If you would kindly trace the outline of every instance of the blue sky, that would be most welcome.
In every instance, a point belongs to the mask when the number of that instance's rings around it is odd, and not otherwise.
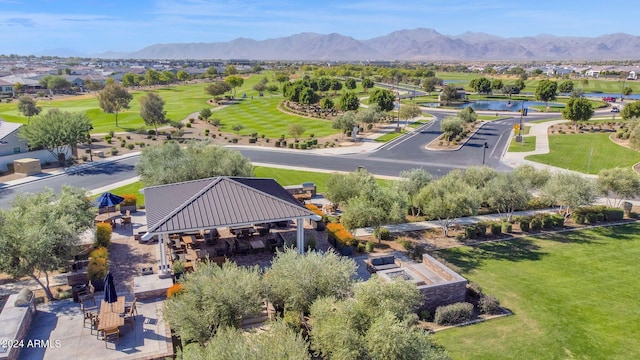
[[[590,37],[619,32],[640,36],[640,23],[632,17],[632,11],[625,11],[623,5],[607,7],[608,2],[587,0],[578,2],[558,0],[554,1],[486,0],[467,1],[447,0],[378,0],[268,1],[246,0],[86,0],[79,1],[54,0],[0,0],[0,54],[38,54],[44,50],[62,48],[89,55],[107,51],[133,51],[157,43],[229,41],[241,37],[259,40],[286,36],[303,32],[338,33],[360,40],[376,37],[398,30],[422,27],[434,29],[442,34],[457,35],[467,31],[488,33],[505,37],[533,36],[541,33],[562,36],[586,36]]]

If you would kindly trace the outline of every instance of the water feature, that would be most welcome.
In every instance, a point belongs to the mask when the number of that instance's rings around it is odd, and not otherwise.
[[[476,111],[509,111],[518,112],[522,107],[523,101],[519,100],[479,100],[460,104],[453,104],[446,106],[454,108],[461,109],[471,106]],[[544,102],[534,101],[526,101],[524,106],[528,108],[532,106],[562,106],[562,104],[552,103],[545,104]],[[438,107],[441,105],[435,101],[431,103],[422,103],[421,106],[432,107]]]

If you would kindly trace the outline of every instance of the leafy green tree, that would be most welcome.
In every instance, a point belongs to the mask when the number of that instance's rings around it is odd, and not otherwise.
[[[206,121],[207,120],[212,116],[212,111],[208,108],[204,108],[200,111],[199,116],[201,119]]]
[[[437,86],[441,86],[442,84],[443,83],[441,79],[434,77],[426,77],[422,82],[422,87],[424,91],[425,91],[430,95],[431,92],[435,91],[436,87]]]
[[[84,190],[63,186],[58,196],[51,189],[33,194],[18,194],[14,200],[11,209],[0,212],[0,271],[17,279],[27,276],[34,280],[44,291],[50,302],[55,299],[50,289],[49,275],[55,271],[66,266],[76,253],[76,247],[79,242],[79,234],[92,225],[94,214],[92,206],[86,195]],[[39,278],[44,275],[44,282]]]
[[[422,115],[422,111],[421,111],[419,106],[415,104],[401,104],[399,110],[399,118],[405,120],[407,120],[415,118]]]
[[[176,78],[180,81],[186,82],[187,81],[191,79],[191,75],[185,71],[183,70],[178,70],[176,74]]]
[[[239,176],[250,177],[254,173],[251,163],[237,151],[218,146],[213,146],[205,142],[189,142],[184,149],[175,142],[171,141],[160,146],[146,147],[142,150],[140,159],[136,165],[136,170],[142,181],[146,186],[150,186],[173,183],[219,176]]]
[[[345,88],[349,90],[354,90],[356,87],[357,86],[356,81],[354,78],[347,78],[344,83]]]
[[[545,186],[548,182],[551,177],[551,172],[547,169],[536,169],[533,165],[523,164],[515,168],[514,172],[522,179],[523,183],[522,185],[530,191],[533,192],[538,190]]]
[[[28,125],[20,128],[18,136],[25,139],[31,148],[42,147],[51,153],[61,164],[65,164],[67,146],[73,150],[79,144],[87,141],[87,135],[91,127],[91,121],[86,115],[79,113],[62,112],[57,109],[53,109],[44,114],[42,114],[32,119]]]
[[[330,90],[331,86],[331,80],[330,78],[325,76],[322,76],[317,79],[318,89],[319,91],[324,92]]]
[[[625,105],[622,110],[621,112],[621,116],[624,120],[628,121],[634,118],[640,118],[640,101],[636,101]]]
[[[556,99],[557,95],[557,83],[554,81],[544,79],[539,81],[538,85],[535,91],[535,99],[547,103]]]
[[[574,85],[573,81],[567,80],[568,81],[564,81],[558,85],[558,91],[561,93],[571,93],[574,89]]]
[[[200,360],[223,360],[232,359],[255,360],[272,359],[311,360],[307,342],[302,336],[291,329],[282,321],[276,321],[269,324],[269,330],[260,333],[248,334],[239,329],[228,327],[220,328],[204,348],[196,343],[185,346],[181,359]]]
[[[275,81],[276,81],[282,85],[283,83],[288,82],[289,82],[290,78],[288,74],[281,72],[277,72],[274,76]]]
[[[414,200],[419,191],[433,180],[433,176],[425,170],[420,168],[421,169],[414,169],[400,172],[399,181],[396,182],[398,192],[406,197],[408,202],[411,206],[412,215],[416,216],[417,205]]]
[[[299,100],[301,104],[303,104],[308,105],[316,103],[318,101],[318,97],[314,90],[310,87],[306,87],[301,91]]]
[[[348,111],[343,114],[339,115],[332,123],[332,128],[341,130],[343,134],[353,130],[354,126],[357,124],[356,120],[356,116],[354,111]]]
[[[324,98],[320,101],[320,105],[322,109],[333,109],[334,107],[334,101],[329,98]]]
[[[491,81],[485,77],[481,77],[481,78],[472,79],[469,84],[472,89],[478,93],[482,94],[483,93],[487,94],[491,92]]]
[[[14,85],[14,90],[15,94],[20,94],[24,91],[25,85],[19,82],[16,82]]]
[[[221,81],[216,81],[206,86],[205,91],[210,95],[216,97],[218,97],[229,91],[231,91],[231,86],[227,82]]]
[[[227,65],[225,68],[224,74],[227,76],[235,75],[239,73],[234,65]]]
[[[334,92],[334,96],[337,92],[337,91],[341,90],[343,85],[342,86],[342,82],[337,79],[333,78],[335,79],[331,79],[331,90],[335,91]]]
[[[395,96],[390,90],[379,88],[375,88],[371,93],[369,97],[369,104],[377,104],[381,111],[390,111],[394,109]]]
[[[374,186],[366,187],[366,191],[361,191],[357,197],[349,199],[343,207],[341,222],[347,229],[352,230],[363,227],[373,227],[378,236],[378,242],[381,242],[380,229],[382,225],[404,222],[405,218],[406,210],[406,203],[404,197],[393,189],[380,187],[376,182]]]
[[[139,86],[142,80],[141,76],[137,74],[129,73],[125,73],[122,78],[121,83],[122,85],[126,87]]]
[[[52,93],[58,93],[71,88],[72,84],[62,76],[46,75],[38,81],[44,87],[48,89]]]
[[[446,175],[443,177],[430,183],[422,189],[416,198],[416,201],[422,211],[425,215],[436,219],[441,227],[445,236],[448,236],[449,227],[455,222],[456,218],[475,214],[480,204],[479,198],[475,189],[453,176]]]
[[[211,79],[217,77],[218,73],[217,69],[213,66],[209,66],[211,67],[208,67],[204,74],[205,77]]]
[[[161,84],[171,84],[175,82],[176,80],[176,75],[172,72],[167,70],[160,72],[160,75],[159,80]]]
[[[491,83],[491,89],[494,90],[500,90],[504,88],[504,82],[500,79],[494,79]]]
[[[239,318],[255,316],[260,313],[264,295],[264,288],[258,267],[241,267],[232,262],[228,262],[222,267],[210,262],[202,262],[191,274],[186,274],[183,283],[185,289],[171,298],[166,300],[164,315],[172,329],[179,335],[182,341],[186,343],[195,341],[203,345],[212,338],[219,327],[237,327]]]
[[[621,203],[624,199],[632,199],[640,196],[640,177],[632,168],[615,168],[611,169],[604,169],[599,172],[596,182],[596,186],[599,194],[607,198],[607,204],[610,206],[619,207]]]
[[[334,252],[309,252],[303,255],[299,254],[294,249],[287,249],[283,252],[279,252],[273,261],[271,267],[265,274],[265,281],[268,287],[268,297],[277,307],[300,312],[308,312],[311,305],[317,298],[332,296],[341,299],[350,295],[356,272],[356,263],[351,259],[339,256]]]
[[[458,88],[453,84],[448,84],[442,88],[442,91],[440,95],[440,99],[444,104],[448,104],[448,103],[456,100],[460,98],[459,97]]]
[[[515,81],[515,85],[521,92],[526,86],[524,79],[520,78]]]
[[[158,133],[158,125],[166,124],[169,121],[166,117],[166,111],[164,110],[164,106],[165,102],[160,96],[153,92],[149,92],[144,96],[140,98],[140,115],[144,121],[146,125],[154,127],[156,134]]]
[[[470,105],[459,112],[457,115],[463,122],[468,123],[472,123],[476,121],[478,117],[477,113],[476,113]]]
[[[443,133],[444,138],[450,141],[463,131],[463,120],[456,116],[446,116],[441,122],[441,130],[444,134]]]
[[[230,75],[232,76],[228,76],[225,78],[225,82],[230,85],[232,90],[233,90],[233,95],[235,98],[236,92],[236,88],[242,86],[244,82],[244,80],[242,77],[234,75]]]
[[[354,287],[353,300],[360,306],[365,309],[375,309],[376,311],[387,312],[393,315],[398,319],[406,319],[411,317],[421,305],[423,301],[423,296],[415,285],[409,282],[399,280],[393,281],[387,281],[377,276]]]
[[[346,204],[349,199],[354,198],[361,194],[361,192],[367,192],[377,186],[374,178],[368,171],[361,169],[347,174],[333,173],[327,181],[326,190],[324,196],[334,204],[335,206],[340,207],[344,204]]]
[[[37,107],[36,100],[29,96],[23,95],[18,100],[18,111],[28,118],[29,123],[31,117],[37,115],[42,111],[41,107]]]
[[[244,125],[240,123],[237,123],[232,126],[232,130],[238,135],[240,135],[240,132],[243,128],[244,130]]]
[[[362,81],[362,85],[365,93],[369,90],[367,89],[373,88],[374,84],[374,83],[372,80],[368,78],[364,78]]]
[[[360,105],[360,101],[355,93],[351,91],[346,91],[339,97],[338,102],[338,108],[343,111],[353,111],[358,110]]]
[[[101,109],[106,113],[115,114],[116,127],[118,127],[118,113],[123,109],[128,109],[133,97],[122,85],[116,83],[112,83],[105,86],[105,88],[97,94],[98,102]]]
[[[627,86],[623,88],[623,92],[622,92],[624,96],[630,96],[633,92],[633,88],[628,86]]]
[[[492,180],[488,182],[484,190],[488,205],[497,210],[499,214],[505,214],[507,221],[511,221],[515,210],[525,209],[532,196],[530,190],[523,184],[527,181],[522,179],[520,174],[516,172],[509,172],[507,173],[498,173]]]
[[[511,84],[506,84],[503,88],[502,90],[503,94],[508,95],[510,99],[513,94],[519,94],[520,92],[519,86]]]
[[[160,83],[160,74],[158,71],[151,69],[147,69],[145,73],[144,80],[146,85],[150,86],[152,85],[156,85]]]
[[[566,217],[571,214],[572,209],[582,206],[591,205],[596,199],[596,188],[594,182],[590,179],[585,178],[580,175],[573,173],[560,172],[553,174],[547,184],[541,190],[542,196],[550,203],[555,203],[560,205],[560,210],[565,210]]]
[[[588,121],[593,115],[594,111],[591,104],[588,99],[584,98],[579,98],[572,97],[568,101],[562,111],[563,118],[573,121],[575,127],[577,127],[577,121]]]
[[[259,82],[255,84],[254,83],[253,89],[258,92],[261,93],[265,91],[267,87],[266,84],[262,83],[263,82]]]
[[[287,126],[287,131],[293,138],[294,136],[294,140],[297,140],[305,131],[304,127],[301,124],[297,123],[292,123]]]
[[[359,111],[356,115],[356,122],[363,124],[369,124],[373,125],[380,121],[384,114],[380,110],[377,105],[373,105]]]

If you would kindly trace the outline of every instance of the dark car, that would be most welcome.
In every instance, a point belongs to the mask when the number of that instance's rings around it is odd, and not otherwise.
[[[615,107],[611,109],[611,112],[619,113],[620,111],[620,109],[616,107]]]

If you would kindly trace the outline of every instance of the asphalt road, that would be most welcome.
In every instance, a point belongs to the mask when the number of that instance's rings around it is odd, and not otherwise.
[[[438,177],[444,175],[453,169],[464,168],[475,165],[482,165],[483,157],[487,166],[498,167],[500,158],[505,149],[513,124],[520,122],[519,114],[505,119],[487,123],[458,151],[426,151],[425,146],[439,135],[440,120],[451,112],[440,110],[428,110],[436,117],[433,121],[420,128],[412,134],[398,138],[374,152],[363,154],[329,156],[298,152],[267,151],[259,149],[240,149],[241,153],[253,162],[341,171],[352,171],[363,165],[370,173],[397,177],[401,171],[416,168],[422,168]],[[137,176],[134,167],[138,157],[132,157],[122,160],[101,164],[97,166],[71,169],[64,175],[48,177],[28,183],[8,188],[0,188],[0,208],[8,208],[16,194],[30,192],[41,192],[46,186],[58,192],[62,185],[94,189]],[[529,113],[523,120],[528,121],[544,118],[550,118],[548,114]],[[488,147],[484,149],[485,141]]]

